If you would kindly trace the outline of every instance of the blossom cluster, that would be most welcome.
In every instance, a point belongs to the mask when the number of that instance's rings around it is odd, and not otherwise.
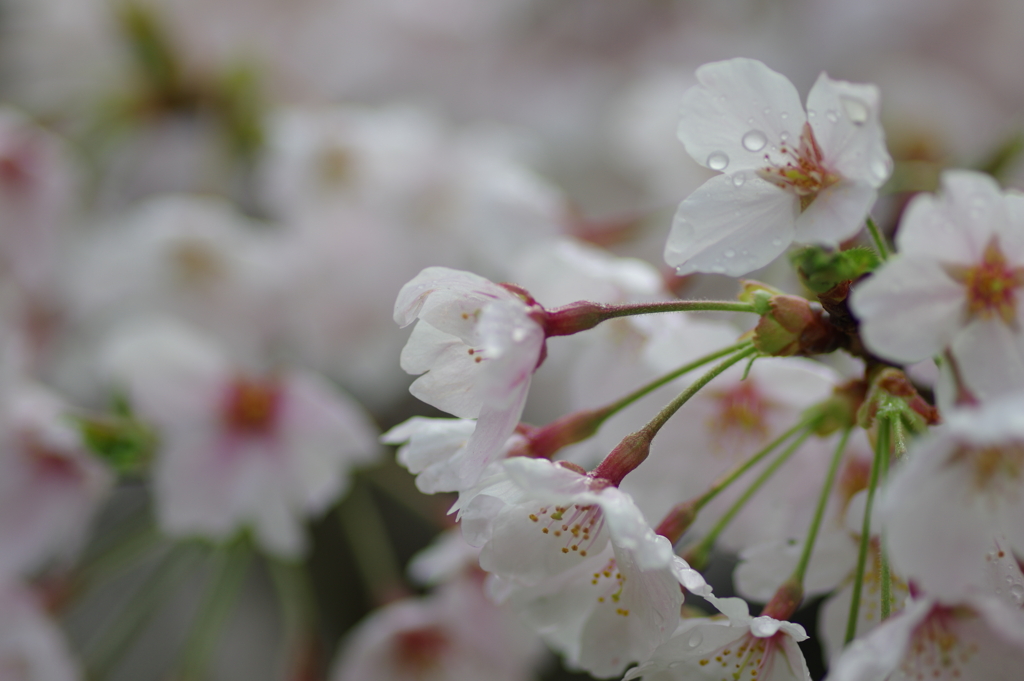
[[[989,0],[988,16],[965,21],[959,0],[854,9],[832,0],[798,0],[770,10],[754,0],[729,3],[745,21],[726,20],[718,3],[575,2],[136,0],[0,0],[0,681],[76,681],[84,678],[447,681],[560,679],[575,673],[620,680],[1016,679],[1024,664],[1024,207],[1012,102],[1023,100],[1016,74],[947,47],[911,53],[937,36],[984,32],[992,46],[1019,47],[1015,4]]]

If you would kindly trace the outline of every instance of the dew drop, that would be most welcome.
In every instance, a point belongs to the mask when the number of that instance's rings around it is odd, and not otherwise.
[[[771,109],[770,107],[766,107],[763,111],[763,113],[766,117],[767,116],[771,114]]]
[[[514,342],[521,342],[527,337],[527,333],[524,329],[520,328],[515,328],[512,332],[512,338]]]
[[[871,172],[879,182],[883,182],[889,177],[890,171],[890,162],[887,160],[877,159],[871,163],[870,168]]]
[[[764,133],[759,130],[754,129],[749,131],[743,135],[742,140],[743,147],[749,151],[753,152],[757,152],[764,148],[767,143],[767,139]]]
[[[707,166],[713,170],[720,171],[724,170],[728,166],[729,160],[728,156],[723,152],[717,151],[710,154],[707,160]]]
[[[728,249],[723,253],[724,257],[729,258],[734,258],[736,254],[734,250],[732,249]]]
[[[669,663],[668,667],[671,669],[675,669],[683,665],[684,663],[680,661],[676,661]]]
[[[844,96],[840,98],[844,111],[851,122],[858,126],[862,125],[867,121],[869,114],[869,108],[867,104],[858,98]]]
[[[695,631],[697,632],[692,633],[688,640],[688,645],[692,648],[697,648],[703,641],[703,636],[699,631]]]
[[[838,122],[839,117],[837,112],[834,110],[828,110],[826,113],[826,118],[830,123],[834,123]]]
[[[780,113],[780,117],[783,121],[784,120],[788,119],[788,112],[783,111],[783,112]]]
[[[1015,584],[1011,589],[1011,593],[1016,601],[1018,602],[1024,601],[1024,585],[1019,584]]]
[[[783,245],[783,240],[779,238],[776,238],[772,240],[772,245],[776,247],[779,247]]]
[[[725,268],[721,265],[716,265],[718,264],[711,266],[711,271],[714,273],[725,273]]]
[[[784,131],[780,134],[780,139],[783,143],[787,142],[790,136],[788,132]]]
[[[817,115],[816,114],[815,110],[811,109],[807,109],[807,114],[808,118],[813,118]]]
[[[746,175],[744,171],[739,171],[732,176],[732,182],[735,187],[742,187],[746,180]]]

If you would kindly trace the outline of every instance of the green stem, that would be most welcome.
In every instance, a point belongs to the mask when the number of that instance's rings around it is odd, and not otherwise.
[[[696,501],[694,505],[694,512],[699,511],[725,489],[774,451],[784,442],[798,432],[804,430],[813,430],[816,424],[821,418],[820,413],[812,413],[779,436],[761,450],[727,473],[717,481],[700,497]]]
[[[878,420],[878,436],[876,440],[876,450],[870,474],[865,510],[863,518],[858,558],[853,585],[853,590],[844,643],[848,644],[855,638],[865,571],[868,558],[871,532],[871,515],[875,493],[882,467],[883,451],[888,455],[889,418],[883,417]]]
[[[284,622],[285,634],[285,645],[291,665],[301,665],[304,657],[309,654],[309,647],[316,642],[316,610],[312,587],[304,563],[287,561],[275,558],[267,558],[267,564],[276,591]]]
[[[891,256],[883,234],[870,215],[866,219],[866,223],[869,233],[882,261],[886,260]]]
[[[714,367],[698,379],[663,408],[642,430],[649,432],[652,438],[664,425],[683,405],[712,380],[743,359],[757,353],[757,349],[750,345],[736,353]]]
[[[891,613],[891,573],[886,545],[885,529],[884,527],[880,529],[880,596],[881,600],[880,615],[882,621],[888,619]],[[886,442],[877,444],[880,451],[879,462],[879,484],[884,485],[887,479],[891,445],[895,438],[896,432],[900,423],[900,417],[889,419],[888,437]]]
[[[797,439],[792,442],[782,454],[766,468],[732,505],[707,534],[692,550],[688,552],[687,561],[697,569],[706,564],[707,557],[717,539],[735,517],[747,503],[793,454],[806,440],[812,433],[811,428],[803,431]]]
[[[124,537],[102,552],[92,557],[77,568],[75,578],[77,583],[86,588],[91,587],[117,576],[120,572],[131,567],[147,556],[157,547],[161,545],[163,538],[150,519],[146,519],[143,526],[133,532],[130,536]]]
[[[367,487],[357,478],[351,491],[339,508],[340,521],[361,578],[377,604],[383,604],[393,600],[395,596],[405,591],[404,584],[385,524]]]
[[[88,646],[85,654],[86,666],[90,671],[89,678],[107,678],[121,655],[134,638],[144,629],[145,625],[163,603],[171,591],[195,564],[198,557],[195,547],[178,545],[169,549],[168,553],[134,592],[124,610],[118,614],[110,625],[104,629],[100,638]]]
[[[813,550],[827,504],[841,460],[852,430],[848,428],[843,431],[833,456],[831,464],[821,491],[815,513],[808,531],[799,562],[791,578],[802,585]]]
[[[602,422],[645,396],[693,370],[731,353],[753,347],[751,341],[747,340],[737,343],[697,359],[676,369],[630,393],[612,404],[600,410]]]
[[[702,388],[713,379],[744,358],[758,352],[752,345],[729,357],[706,373],[675,398],[641,429],[625,437],[591,473],[595,477],[610,481],[613,485],[618,485],[624,477],[642,463],[649,454],[651,441],[672,415]]]
[[[197,680],[203,677],[205,669],[217,643],[237,595],[244,582],[247,567],[252,554],[248,544],[242,541],[237,541],[227,547],[220,547],[216,550],[212,572],[201,608],[184,647],[181,678],[187,680]]]

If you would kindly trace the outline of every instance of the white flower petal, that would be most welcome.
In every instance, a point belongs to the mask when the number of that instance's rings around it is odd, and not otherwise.
[[[794,240],[804,243],[815,243],[835,247],[841,242],[857,234],[863,227],[866,218],[877,197],[877,191],[866,182],[844,179],[817,194],[815,200],[796,218]]]
[[[764,166],[764,155],[780,142],[780,135],[785,131],[792,138],[798,137],[805,121],[804,111],[797,90],[786,77],[770,69],[760,61],[742,57],[703,65],[695,71],[700,84],[684,92],[678,135],[690,155],[699,163],[714,170],[732,173],[738,170],[751,170]]]
[[[963,287],[951,279],[934,259],[904,255],[892,260],[855,288],[851,296],[851,308],[861,320],[860,333],[865,343],[873,352],[892,360],[906,362],[918,361],[937,354],[950,342],[961,323],[965,300]]]
[[[799,202],[796,196],[752,175],[739,188],[730,176],[722,175],[710,179],[679,205],[665,249],[665,259],[680,275],[698,271],[740,276],[768,264],[784,251],[793,240],[794,226],[799,210]]]
[[[878,87],[870,84],[860,84],[830,79],[823,71],[808,94],[807,109],[816,113],[809,120],[816,139],[826,155],[830,168],[846,178],[854,179],[876,189],[888,179],[892,169],[892,161],[885,146],[884,131],[879,120],[880,96]]]

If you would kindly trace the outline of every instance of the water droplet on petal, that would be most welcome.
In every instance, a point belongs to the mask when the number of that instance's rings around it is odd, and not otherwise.
[[[838,113],[834,110],[828,110],[826,113],[826,118],[829,122],[833,123],[837,122],[839,118]]]
[[[707,160],[707,165],[711,170],[722,171],[728,166],[729,160],[728,156],[723,152],[717,151],[710,154]]]
[[[772,245],[776,247],[779,247],[783,245],[783,240],[779,238],[776,238],[772,240]]]
[[[711,267],[711,271],[714,273],[724,273],[726,269],[722,266],[717,264]]]
[[[788,119],[788,112],[783,111],[783,112],[780,113],[780,117],[783,121],[784,120]]]
[[[1019,602],[1024,599],[1024,585],[1016,584],[1011,587],[1011,593],[1015,599]]]
[[[808,118],[813,118],[817,115],[816,114],[815,110],[811,109],[807,109],[807,114]]]
[[[735,257],[735,251],[731,249],[727,249],[724,253],[724,257],[728,258],[732,258]]]
[[[790,136],[788,132],[784,131],[780,134],[780,140],[783,142],[787,142]]]
[[[850,121],[856,125],[862,125],[867,121],[870,111],[868,105],[860,99],[843,95],[840,99],[844,110]]]
[[[695,648],[699,646],[703,641],[703,637],[701,632],[696,631],[691,634],[688,640],[688,644],[691,648]]]
[[[757,152],[764,148],[767,143],[767,139],[764,133],[757,129],[746,132],[742,138],[742,143],[745,149],[752,152]]]
[[[527,336],[527,331],[521,328],[515,328],[512,332],[512,340],[515,342],[522,342]]]
[[[767,116],[771,114],[771,109],[770,107],[766,107],[763,111],[763,113],[766,117]]]
[[[740,171],[733,175],[732,182],[735,187],[742,187],[746,180],[746,172]]]
[[[891,162],[887,160],[877,159],[871,163],[870,170],[875,179],[880,182],[884,182],[889,176]]]

